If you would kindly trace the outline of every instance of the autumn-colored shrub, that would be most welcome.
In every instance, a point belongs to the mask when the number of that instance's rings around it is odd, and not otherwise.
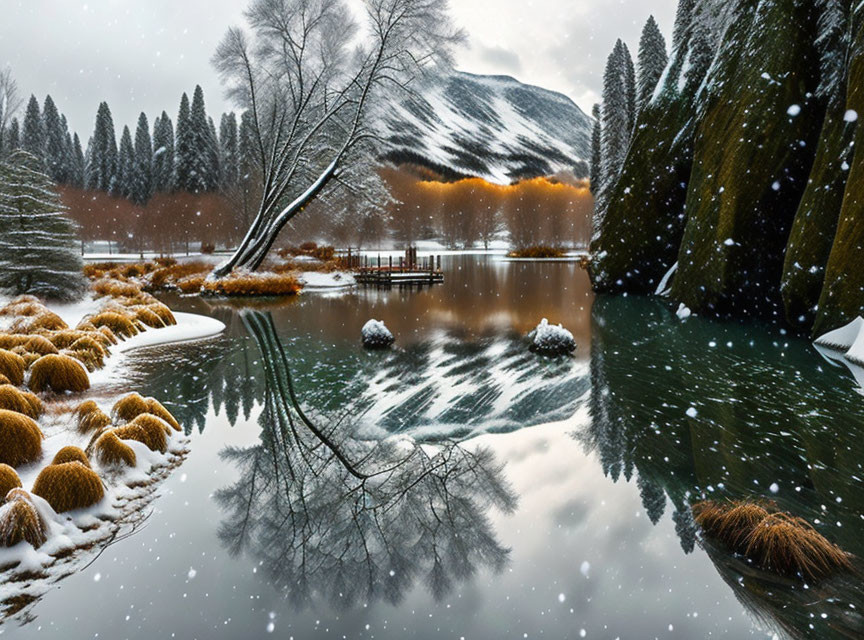
[[[547,246],[543,245],[517,249],[510,252],[507,257],[516,258],[544,259],[557,258],[562,258],[566,256],[566,251],[558,247]]]
[[[8,493],[13,489],[23,487],[20,478],[14,468],[6,464],[0,464],[0,501],[4,500]]]
[[[126,422],[130,421],[142,414],[149,412],[149,405],[146,399],[138,393],[134,392],[125,396],[116,402],[112,408],[112,415],[115,419]]]
[[[34,335],[23,345],[28,352],[35,353],[41,355],[54,354],[58,353],[58,348],[50,341],[45,337],[41,335]]]
[[[59,354],[76,360],[84,366],[88,372],[93,372],[104,367],[104,359],[90,351],[82,351],[62,350]]]
[[[11,350],[26,343],[29,338],[28,335],[11,334],[3,332],[5,333],[0,333],[0,349]]]
[[[224,278],[212,281],[204,281],[202,291],[211,295],[244,297],[273,296],[288,296],[298,294],[302,287],[296,278],[290,274],[236,272]]]
[[[188,294],[198,293],[202,290],[205,280],[204,276],[193,276],[176,281],[175,285],[181,293]]]
[[[105,336],[97,332],[92,334],[86,334],[68,347],[72,351],[86,351],[91,352],[100,358],[104,358],[108,354],[108,350],[103,344],[102,340],[97,339],[95,336],[99,336],[104,340]]]
[[[805,520],[782,513],[773,513],[757,524],[748,538],[745,555],[757,566],[766,570],[791,577],[800,576],[809,580],[817,580],[825,578],[838,572],[852,570],[850,556],[819,533]]]
[[[41,547],[47,539],[47,527],[33,503],[28,499],[24,499],[14,494],[13,499],[0,506],[0,546],[7,547],[13,547],[25,541],[35,548]]]
[[[168,306],[159,302],[148,304],[148,309],[158,316],[165,326],[172,326],[177,324],[176,318]]]
[[[40,399],[33,394],[21,390],[9,384],[0,385],[0,409],[11,411],[22,414],[34,419],[39,417],[44,411],[44,407]]]
[[[79,432],[85,434],[101,430],[107,427],[111,424],[111,419],[98,406],[94,401],[90,400],[81,404],[74,410],[73,415],[77,428]]]
[[[164,453],[167,449],[167,439],[166,432],[161,424],[148,420],[138,422],[134,422],[116,428],[112,431],[122,440],[134,440],[143,443],[152,451],[157,451]]]
[[[39,393],[49,390],[59,393],[64,393],[68,391],[79,393],[85,391],[90,388],[90,384],[86,369],[81,363],[74,359],[65,355],[54,354],[43,356],[32,365],[29,386],[32,391]]]
[[[130,446],[123,442],[113,430],[109,430],[102,434],[95,442],[93,446],[93,455],[100,465],[107,467],[134,467],[137,463],[135,452]]]
[[[4,349],[0,349],[0,373],[8,379],[12,384],[17,386],[23,384],[24,374],[26,368],[26,364],[24,360],[20,355]]]
[[[147,306],[138,306],[130,308],[136,320],[151,328],[163,328],[165,325],[160,316]]]
[[[694,518],[705,534],[719,540],[737,552],[742,552],[746,547],[746,540],[756,526],[771,514],[765,506],[772,506],[757,502],[735,501],[725,502],[705,501],[693,505]]]
[[[121,297],[134,297],[141,293],[141,287],[136,284],[114,279],[104,279],[94,282],[91,288],[98,296]]]
[[[57,513],[61,513],[92,506],[102,500],[104,493],[102,482],[98,475],[91,469],[79,462],[68,462],[62,464],[46,466],[39,474],[33,486],[33,493],[45,499]]]
[[[179,423],[173,415],[158,401],[154,398],[147,398],[147,413],[155,416],[166,422],[169,425],[176,431],[180,431],[181,427]]]
[[[111,345],[115,345],[119,344],[119,341],[113,330],[108,326],[103,326],[95,329],[96,331],[104,336],[105,340]]]
[[[53,346],[58,350],[68,348],[76,341],[89,334],[76,328],[57,331],[47,331],[40,334],[50,341]]]
[[[90,466],[90,462],[85,452],[80,448],[73,446],[66,446],[59,450],[51,462],[52,465],[58,465],[70,462],[79,462],[89,468]]]
[[[42,445],[43,435],[36,422],[31,418],[21,413],[5,410],[0,410],[0,462],[16,468],[22,465],[31,463],[39,459],[42,455]]]
[[[89,322],[98,328],[104,327],[108,327],[114,335],[125,339],[137,335],[139,332],[133,320],[126,316],[113,311],[105,311],[88,318]]]

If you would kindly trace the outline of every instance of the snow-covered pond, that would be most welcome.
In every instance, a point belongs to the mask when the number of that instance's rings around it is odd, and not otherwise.
[[[864,557],[864,469],[859,444],[864,433],[864,401],[847,371],[822,358],[809,343],[767,326],[678,318],[672,309],[642,298],[593,298],[584,272],[567,263],[504,263],[481,255],[445,258],[446,284],[433,289],[307,294],[286,305],[242,310],[191,299],[169,301],[173,308],[218,317],[229,329],[211,341],[134,351],[115,381],[163,398],[191,433],[190,456],[165,484],[146,527],[107,548],[94,563],[27,608],[24,627],[14,618],[0,632],[13,638],[433,638],[464,639],[543,638],[861,638],[862,583],[840,579],[806,588],[760,575],[721,551],[700,545],[688,506],[702,497],[763,497],[808,520],[846,551]],[[362,484],[317,440],[295,435],[306,428],[287,399],[291,388],[313,424],[335,425],[327,432],[355,462],[368,441],[393,442],[362,457],[364,463],[412,449],[433,456],[460,439],[467,454],[431,484],[408,463]],[[579,346],[572,358],[549,359],[530,352],[524,336],[544,317],[571,330]],[[360,329],[371,318],[382,319],[397,338],[392,351],[368,352],[360,345]],[[479,481],[460,480],[466,461]]]

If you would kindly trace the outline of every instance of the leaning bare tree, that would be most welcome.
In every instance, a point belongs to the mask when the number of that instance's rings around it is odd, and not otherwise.
[[[7,130],[13,117],[21,106],[22,101],[18,93],[17,83],[12,75],[11,69],[8,68],[0,70],[0,156],[9,151],[6,140]]]
[[[451,49],[464,38],[462,32],[454,28],[448,14],[448,0],[362,0],[363,18],[358,23],[345,0],[253,0],[246,13],[249,29],[230,28],[214,56],[214,64],[228,90],[229,97],[251,114],[254,125],[255,145],[263,179],[262,193],[256,217],[234,255],[212,273],[220,279],[236,268],[259,269],[283,227],[314,200],[335,189],[346,189],[364,198],[383,189],[372,164],[377,142],[376,123],[383,108],[402,91],[410,91],[411,82],[432,67],[450,64]]]

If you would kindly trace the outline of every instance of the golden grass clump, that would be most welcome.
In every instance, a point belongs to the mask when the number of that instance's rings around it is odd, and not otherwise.
[[[71,351],[88,351],[102,359],[108,354],[108,350],[103,344],[103,342],[95,337],[104,335],[98,333],[84,335],[68,347]]]
[[[160,316],[147,306],[137,306],[129,309],[133,313],[136,320],[151,328],[163,328],[166,326]]]
[[[205,282],[205,277],[201,276],[192,276],[178,280],[175,284],[177,288],[182,292],[180,293],[189,294],[200,293]]]
[[[166,305],[158,301],[147,305],[149,310],[158,316],[162,321],[165,326],[172,326],[177,324],[176,318],[170,308]]]
[[[62,350],[60,354],[76,360],[84,366],[88,372],[93,372],[104,367],[104,358],[101,357],[89,351],[82,351]]]
[[[19,389],[11,385],[0,385],[0,409],[11,411],[22,414],[31,418],[36,419],[44,413],[44,406],[41,400],[33,394]]]
[[[52,507],[58,513],[89,507],[101,501],[104,496],[104,491],[101,479],[94,471],[78,461],[46,466],[38,476],[33,487],[33,493],[45,499]]]
[[[102,466],[109,467],[119,467],[123,466],[134,467],[137,463],[135,452],[129,445],[123,442],[113,430],[104,432],[96,441],[93,446],[93,454],[95,458]]]
[[[4,349],[0,349],[0,373],[12,384],[17,386],[23,384],[24,374],[27,366],[24,359],[19,355]]]
[[[235,272],[224,278],[212,281],[204,281],[202,285],[202,291],[209,294],[223,296],[253,297],[288,296],[298,294],[302,288],[298,280],[291,274]]]
[[[103,279],[92,284],[92,289],[98,296],[108,296],[113,298],[126,297],[135,297],[141,293],[141,287],[135,284],[114,279]]]
[[[140,416],[128,424],[112,430],[121,440],[135,440],[144,444],[152,451],[158,451],[163,454],[167,449],[167,437],[166,424],[157,418],[145,414]]]
[[[181,427],[179,423],[176,419],[159,401],[154,398],[145,398],[137,393],[131,393],[118,401],[112,409],[112,414],[116,419],[127,422],[132,421],[143,414],[150,414],[159,418],[166,423],[176,431],[180,431]]]
[[[0,374],[0,385],[11,385],[11,381],[4,375]]]
[[[96,333],[101,334],[104,338],[106,348],[107,347],[112,345],[116,345],[120,342],[111,328],[107,326],[96,328],[94,325],[92,331],[88,331],[88,333]]]
[[[4,500],[8,493],[15,488],[21,488],[22,484],[20,478],[14,468],[5,464],[0,464],[0,501]]]
[[[66,446],[59,450],[51,462],[52,465],[58,465],[73,462],[79,462],[90,469],[90,462],[86,453],[80,448],[73,446]]]
[[[0,349],[11,350],[26,343],[30,336],[25,335],[11,334],[3,332],[4,333],[0,333]]]
[[[48,309],[39,300],[34,298],[33,300],[25,300],[17,301],[17,299],[10,302],[0,309],[0,316],[25,317],[31,317],[39,315]]]
[[[50,389],[56,393],[64,393],[68,391],[78,393],[88,390],[90,386],[89,378],[85,367],[78,361],[65,355],[54,354],[43,356],[32,365],[29,383],[30,389],[36,393],[40,393]]]
[[[58,350],[68,348],[77,340],[87,335],[87,333],[78,329],[68,329],[57,331],[45,332],[40,335],[44,336]]]
[[[49,339],[41,335],[34,335],[23,345],[26,350],[31,353],[35,353],[41,355],[56,354],[59,350]]]
[[[0,463],[6,464],[14,468],[37,461],[41,456],[43,435],[36,422],[31,418],[20,413],[6,410],[0,410]]]
[[[83,403],[77,407],[73,413],[77,428],[79,432],[84,434],[102,430],[111,424],[111,418],[102,411],[95,402],[91,400]]]
[[[14,322],[10,328],[12,333],[34,333],[41,330],[50,330],[50,331],[67,329],[68,325],[56,314],[46,309],[41,313],[37,315],[28,317],[20,317]]]
[[[26,499],[17,493],[0,508],[0,546],[11,547],[25,541],[35,548],[41,547],[47,540],[47,526],[35,506],[29,498],[29,493]]]
[[[23,359],[25,363],[26,368],[29,370],[35,362],[39,360],[42,356],[39,354],[32,353],[27,351],[22,347],[19,354]]]
[[[767,517],[771,514],[766,506],[760,503],[741,501],[734,501],[722,503],[711,501],[704,501],[693,506],[694,518],[696,522],[708,536],[718,539],[734,550],[740,553],[745,550],[747,538],[754,528]]]
[[[88,319],[96,328],[108,327],[115,336],[125,339],[137,335],[139,332],[133,320],[126,316],[115,311],[104,311]]]
[[[759,567],[786,576],[800,576],[806,579],[817,580],[827,577],[840,571],[850,571],[852,567],[850,556],[819,533],[806,520],[783,513],[775,513],[770,515],[757,525],[748,537],[745,555]]]

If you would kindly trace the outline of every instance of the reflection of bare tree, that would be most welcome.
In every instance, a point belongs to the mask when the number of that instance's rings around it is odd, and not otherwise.
[[[423,580],[437,599],[445,596],[456,582],[470,578],[481,566],[500,571],[507,563],[508,551],[498,543],[486,514],[490,505],[509,513],[515,508],[515,497],[506,484],[490,451],[469,450],[452,442],[423,447],[404,437],[368,443],[352,436],[341,420],[324,428],[304,412],[295,393],[287,356],[268,313],[243,312],[245,324],[261,350],[267,385],[260,443],[247,449],[226,449],[222,456],[240,470],[240,481],[218,492],[215,499],[227,512],[218,534],[231,553],[249,552],[260,560],[270,579],[300,607],[316,595],[342,608],[380,598],[395,604],[416,581]]]

